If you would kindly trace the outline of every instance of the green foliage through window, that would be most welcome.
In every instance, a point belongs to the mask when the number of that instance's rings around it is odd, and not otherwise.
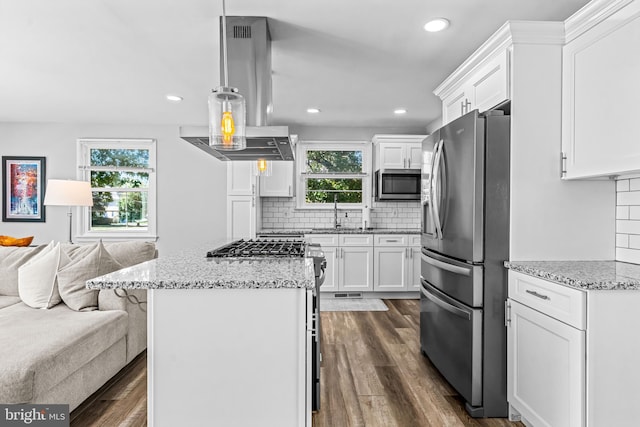
[[[90,163],[92,167],[110,167],[114,170],[91,170],[90,178],[92,188],[108,190],[106,191],[93,191],[93,206],[91,210],[91,229],[106,229],[113,230],[126,229],[131,227],[146,228],[148,224],[147,213],[147,206],[149,179],[149,173],[145,171],[134,171],[138,168],[144,169],[149,167],[149,149],[124,149],[92,148],[90,152]]]
[[[350,174],[363,174],[363,154],[361,150],[307,150],[307,171],[311,176],[306,179],[306,188],[305,199],[306,203],[333,203],[336,198],[338,203],[351,203],[358,204],[363,202],[363,180],[362,176],[354,177],[349,177]],[[321,175],[332,175],[325,177]]]

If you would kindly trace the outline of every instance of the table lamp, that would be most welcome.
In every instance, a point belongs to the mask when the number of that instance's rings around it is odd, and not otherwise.
[[[68,242],[72,244],[72,207],[81,206],[93,206],[93,202],[90,182],[86,181],[48,179],[47,184],[44,201],[44,206],[69,206],[68,214],[69,220],[69,238]]]

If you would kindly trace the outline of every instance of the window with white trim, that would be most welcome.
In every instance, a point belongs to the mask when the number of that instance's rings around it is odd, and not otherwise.
[[[370,142],[300,142],[297,147],[297,169],[300,173],[297,188],[297,208],[332,208],[336,200],[340,209],[359,208],[369,204],[371,180],[370,162],[371,148]]]
[[[83,207],[77,224],[78,239],[125,239],[156,239],[156,141],[152,139],[78,139],[78,152],[79,178],[91,182],[94,207]]]

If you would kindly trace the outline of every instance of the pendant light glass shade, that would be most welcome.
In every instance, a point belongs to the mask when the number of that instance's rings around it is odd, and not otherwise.
[[[213,90],[208,99],[209,119],[209,143],[211,147],[220,150],[244,150],[246,147],[245,123],[246,119],[246,109],[245,100],[243,96],[239,94],[236,88],[222,86]]]
[[[253,168],[254,175],[259,176],[272,176],[272,161],[268,161],[265,159],[259,159],[254,162]]]

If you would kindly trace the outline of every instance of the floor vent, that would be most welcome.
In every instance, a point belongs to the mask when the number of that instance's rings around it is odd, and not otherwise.
[[[336,293],[334,294],[334,298],[362,298],[362,293],[358,293],[360,292],[356,293]]]

